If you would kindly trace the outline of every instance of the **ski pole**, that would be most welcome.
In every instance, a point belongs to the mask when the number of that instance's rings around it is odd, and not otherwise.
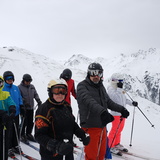
[[[132,125],[131,132],[130,145],[128,146],[132,146],[132,142],[133,132],[134,121],[135,113],[135,106],[133,112]]]
[[[143,115],[148,121],[151,125],[151,127],[156,128],[154,126],[147,117],[138,106],[137,107]]]
[[[25,117],[23,116],[21,117],[22,121],[20,127],[20,139],[21,137],[22,131],[25,119]]]
[[[143,115],[148,121],[151,125],[151,127],[156,128],[154,126],[147,117],[138,106],[136,106],[140,111]],[[127,92],[126,93],[128,96],[132,101],[133,103],[133,100]]]
[[[112,140],[111,144],[109,148],[111,148],[115,139],[115,138],[120,127],[120,125],[123,119],[122,115],[120,118],[120,121],[117,128],[114,136]]]
[[[99,158],[99,155],[102,141],[103,134],[105,127],[104,127],[101,132],[99,143],[97,156],[96,160],[100,159]]]
[[[6,130],[7,130],[5,125],[4,124],[3,131],[3,160],[5,160],[5,134]]]
[[[13,120],[14,128],[15,128],[16,138],[18,145],[18,147],[21,159],[22,160],[21,150],[20,146],[20,142],[18,136],[17,128],[15,122],[14,118]]]

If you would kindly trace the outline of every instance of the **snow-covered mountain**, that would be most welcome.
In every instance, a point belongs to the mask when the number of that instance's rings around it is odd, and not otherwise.
[[[140,50],[136,53],[135,53],[128,55],[120,54],[120,56],[115,57],[106,59],[99,57],[95,59],[92,59],[84,56],[80,54],[78,55],[73,55],[69,60],[65,62],[65,66],[70,67],[79,68],[85,70],[86,70],[88,64],[94,61],[98,62],[103,65],[104,71],[104,79],[107,84],[107,80],[113,73],[117,72],[122,73],[125,75],[125,89],[130,91],[131,92],[136,93],[140,96],[149,100],[155,103],[160,104],[159,96],[160,84],[160,74],[159,67],[158,67],[160,63],[160,50],[156,50],[156,49],[151,48],[146,51]]]
[[[160,62],[160,51],[154,49],[150,49],[147,51],[139,51],[135,53],[128,55],[122,54],[116,57],[105,59],[101,57],[94,59],[85,56],[80,54],[78,55],[74,55],[69,59],[64,62],[59,62],[54,59],[55,56],[49,58],[41,55],[38,55],[27,50],[15,47],[5,47],[0,49],[0,76],[7,70],[11,70],[15,76],[15,80],[14,84],[18,85],[21,82],[23,74],[28,73],[32,75],[33,81],[32,83],[34,84],[43,102],[48,98],[47,91],[47,84],[52,78],[56,78],[60,75],[64,68],[70,68],[73,73],[73,79],[75,79],[75,83],[76,85],[82,80],[86,77],[86,73],[87,69],[89,63],[93,62],[97,62],[101,63],[104,69],[104,84],[107,88],[109,78],[112,73],[116,72],[125,73],[125,86],[128,93],[134,100],[138,101],[141,108],[143,112],[155,126],[156,129],[153,129],[148,122],[141,112],[136,109],[136,113],[134,131],[133,148],[128,148],[133,152],[138,152],[139,154],[158,159],[160,159],[160,154],[158,151],[160,147],[160,142],[159,135],[160,127],[159,123],[160,119],[160,112],[159,99],[160,75],[158,65]],[[127,107],[131,114],[127,120],[126,126],[123,135],[123,141],[124,145],[128,145],[130,138],[130,130],[131,130],[133,107]],[[78,108],[76,101],[73,97],[72,99],[72,103],[74,115],[77,117]],[[31,154],[39,159],[40,159],[39,153],[31,150],[32,152]],[[26,152],[28,152],[29,148],[22,144],[22,149]],[[114,157],[113,159],[118,159],[119,158]],[[135,160],[133,157],[130,159]],[[111,127],[108,125],[108,129]]]

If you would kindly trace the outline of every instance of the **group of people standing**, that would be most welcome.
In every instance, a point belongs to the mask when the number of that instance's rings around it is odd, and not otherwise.
[[[32,133],[33,128],[34,98],[37,102],[39,106],[42,103],[37,92],[35,88],[31,83],[32,79],[31,75],[27,74],[23,75],[21,83],[18,86],[14,85],[15,77],[12,71],[5,71],[2,78],[2,76],[0,76],[0,159],[7,160],[9,156],[10,157],[14,157],[16,153],[21,154],[22,150],[19,144],[20,140],[25,143],[29,140],[35,141],[35,139]],[[21,125],[20,122],[20,117],[21,119]]]
[[[64,69],[59,78],[53,79],[49,82],[47,88],[48,94],[48,98],[43,104],[41,101],[34,86],[29,83],[32,81],[31,75],[27,80],[23,78],[22,82],[18,87],[21,94],[18,104],[10,99],[11,102],[6,104],[6,110],[4,110],[2,105],[0,112],[1,128],[0,135],[4,129],[3,126],[6,126],[6,118],[12,119],[19,114],[16,107],[19,106],[21,116],[27,115],[31,121],[27,121],[23,124],[30,123],[27,130],[24,124],[22,129],[22,140],[34,140],[40,144],[40,150],[41,160],[63,160],[65,155],[65,160],[74,160],[73,149],[75,145],[73,139],[73,135],[77,136],[84,146],[85,160],[97,160],[112,159],[107,157],[107,153],[108,145],[110,151],[117,154],[121,150],[125,150],[121,143],[121,133],[124,127],[125,119],[130,115],[126,108],[126,104],[137,106],[138,102],[131,102],[125,97],[125,93],[123,89],[123,77],[119,74],[114,74],[111,78],[111,84],[107,92],[103,84],[103,67],[98,63],[92,63],[88,66],[86,78],[83,81],[79,82],[76,90],[74,82],[72,78],[72,73],[70,69]],[[34,109],[33,99],[27,99],[26,95],[27,95],[25,88],[28,84],[31,85],[30,92],[34,99],[35,98],[38,104],[38,108],[35,115],[35,133],[34,138],[31,134],[33,126],[33,119]],[[70,93],[77,100],[80,118],[80,126],[76,123],[75,118],[72,113],[72,110],[70,97]],[[112,121],[112,127],[107,137],[106,125]],[[120,123],[121,125],[117,134],[117,127]],[[14,147],[12,145],[12,149],[17,147],[17,143]],[[14,81],[14,75],[12,80]],[[8,97],[10,97],[8,93],[7,91]],[[107,110],[111,110],[111,113]],[[11,122],[15,123],[15,120]],[[1,78],[3,82],[3,78]]]

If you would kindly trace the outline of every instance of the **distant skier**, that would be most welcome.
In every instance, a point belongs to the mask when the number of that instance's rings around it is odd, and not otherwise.
[[[121,115],[122,117],[121,113],[113,111],[111,111],[112,116],[113,114],[114,120],[113,122],[112,120],[112,127],[110,131],[108,136],[109,138],[109,146],[111,147],[110,151],[115,154],[121,155],[123,154],[119,151],[128,151],[121,143],[121,134],[123,130],[125,123],[126,118],[122,118]],[[126,104],[134,106],[137,106],[138,104],[137,102],[133,101],[133,102],[130,100],[126,98],[125,91],[123,89],[123,85],[124,79],[123,75],[118,73],[114,73],[111,77],[110,87],[109,85],[108,90],[108,94],[111,99],[116,103],[125,107],[126,105]],[[117,131],[118,126],[119,126],[119,130]],[[120,122],[121,120],[121,124]],[[119,125],[120,123],[120,127]],[[116,133],[116,137],[115,135]]]
[[[68,88],[68,92],[65,99],[70,105],[71,103],[71,99],[70,94],[72,94],[72,95],[76,100],[76,93],[74,80],[72,78],[72,71],[71,70],[67,68],[68,69],[64,69],[60,76],[60,78],[62,78],[67,82]]]
[[[24,106],[25,106],[26,111],[24,123],[22,127],[21,140],[22,142],[27,143],[28,143],[28,140],[32,141],[36,141],[35,140],[32,134],[33,124],[34,108],[34,98],[37,102],[39,107],[42,103],[36,90],[36,89],[32,83],[31,85],[32,79],[31,75],[27,74],[24,74],[22,80],[21,84],[18,86],[20,90],[22,97]]]
[[[8,144],[10,140],[8,135],[10,131],[10,123],[12,123],[12,119],[15,117],[16,109],[15,104],[11,97],[9,92],[5,91],[2,91],[4,84],[4,80],[2,76],[0,76],[0,160],[4,160],[2,159],[8,160]],[[5,145],[5,147],[2,146]]]
[[[75,134],[82,141],[84,145],[88,145],[91,138],[87,135],[85,133],[78,125],[75,121],[75,119],[73,115],[72,114],[72,110],[70,105],[64,100],[66,95],[67,95],[67,84],[64,79],[54,79],[56,80],[51,80],[48,84],[48,92],[49,98],[38,108],[36,112],[35,123],[35,137],[37,141],[40,145],[40,148],[41,160],[63,160],[64,156],[66,160],[73,160],[73,134]]]
[[[13,153],[19,153],[20,149],[22,151],[20,147],[19,149],[19,147],[17,139],[17,135],[19,138],[19,113],[24,114],[24,108],[20,91],[18,87],[19,86],[17,86],[13,84],[15,79],[14,74],[10,71],[6,71],[3,73],[3,77],[5,81],[3,91],[8,91],[10,94],[12,98],[16,105],[16,114],[14,120],[15,125],[16,123],[16,130],[14,124],[13,125],[13,121],[10,126],[9,143],[9,149],[8,153],[9,157],[12,157],[16,155]],[[18,132],[18,136],[17,134]]]

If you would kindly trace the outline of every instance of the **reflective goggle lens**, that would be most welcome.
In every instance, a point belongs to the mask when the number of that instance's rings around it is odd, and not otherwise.
[[[58,95],[59,94],[66,95],[67,93],[67,89],[65,87],[61,86],[56,86],[58,87],[53,87],[52,89],[52,93]]]
[[[117,81],[123,83],[124,81],[125,80],[121,79]]]
[[[91,76],[93,77],[96,76],[102,77],[103,75],[103,71],[97,70],[89,70],[90,77]]]
[[[6,80],[13,80],[14,79],[13,76],[10,76],[6,77]]]

